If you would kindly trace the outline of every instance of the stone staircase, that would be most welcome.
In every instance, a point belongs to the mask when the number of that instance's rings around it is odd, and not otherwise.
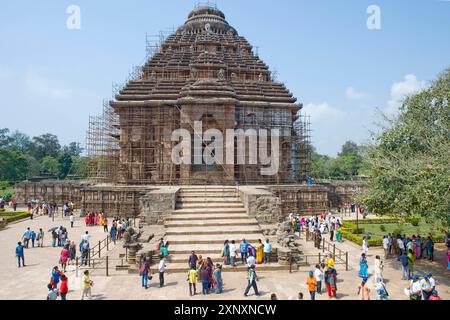
[[[225,186],[216,187],[212,186],[191,186],[182,187],[178,194],[176,208],[166,220],[165,226],[166,234],[164,240],[169,242],[169,256],[166,263],[168,271],[172,273],[183,273],[188,271],[188,258],[192,250],[205,258],[209,257],[216,263],[222,263],[221,251],[225,240],[234,240],[238,245],[244,238],[253,245],[257,245],[258,239],[265,239],[257,220],[249,216],[240,198],[237,188]],[[257,265],[257,270],[289,270],[289,266],[281,265],[273,261],[270,265]],[[245,271],[247,267],[238,262],[236,269],[224,265],[224,271]],[[152,272],[157,272],[157,265],[152,265]]]

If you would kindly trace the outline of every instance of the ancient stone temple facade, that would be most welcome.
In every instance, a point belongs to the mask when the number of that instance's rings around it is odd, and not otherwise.
[[[115,167],[108,182],[124,184],[142,185],[229,184],[292,183],[306,178],[307,147],[301,132],[294,124],[301,106],[285,86],[273,80],[268,66],[254,53],[251,45],[227,22],[223,13],[214,7],[198,7],[190,13],[187,21],[163,42],[157,51],[140,70],[140,74],[135,80],[129,81],[110,103],[117,118],[116,122],[118,145]],[[274,136],[279,139],[279,165],[275,174],[268,175],[260,173],[270,165],[250,157],[249,149],[265,141],[271,156]],[[175,142],[172,135],[175,129],[184,129],[191,135],[191,163],[175,163],[172,159],[173,150],[184,138]],[[242,143],[237,134],[249,129],[267,130],[267,141],[245,137],[245,154],[238,150]],[[224,150],[220,155],[211,147],[213,142],[223,144]],[[227,129],[235,129],[236,137],[225,140]],[[203,158],[204,153],[216,160],[212,164]],[[210,129],[216,133],[213,137],[204,135]],[[204,138],[198,144],[193,141],[198,137]],[[217,138],[218,133],[223,134],[223,141]],[[234,160],[232,163],[226,162],[227,157]]]

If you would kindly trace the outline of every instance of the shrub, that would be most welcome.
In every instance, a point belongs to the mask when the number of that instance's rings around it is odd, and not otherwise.
[[[381,219],[368,219],[360,220],[360,223],[367,224],[395,224],[399,223],[399,219],[393,218],[383,218]],[[355,224],[356,222],[356,220],[346,220],[348,221],[344,221],[344,223],[347,222]]]
[[[410,218],[409,221],[411,224],[412,225],[416,227],[419,226],[420,220],[420,218],[416,217],[412,217],[414,218]]]
[[[403,233],[403,229],[400,227],[395,228],[392,232],[392,234],[401,234]]]
[[[386,227],[384,225],[380,225],[380,228],[381,232],[386,232]]]
[[[24,219],[29,218],[29,213],[27,212],[16,212],[16,214],[14,215],[3,216],[3,219],[7,221],[8,223]]]

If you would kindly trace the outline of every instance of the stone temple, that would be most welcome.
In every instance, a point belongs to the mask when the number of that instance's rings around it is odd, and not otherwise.
[[[251,44],[230,25],[221,11],[212,6],[199,6],[189,13],[187,21],[171,34],[156,44],[147,43],[148,58],[145,64],[136,68],[124,85],[116,91],[112,101],[105,101],[102,115],[91,117],[87,138],[87,154],[89,158],[89,179],[82,181],[57,181],[16,185],[16,196],[19,201],[37,199],[60,203],[72,201],[83,211],[104,211],[110,215],[139,216],[151,223],[165,224],[176,210],[207,208],[213,213],[224,214],[224,206],[237,214],[245,213],[267,223],[276,222],[283,215],[293,212],[306,214],[317,213],[348,201],[351,194],[360,187],[350,183],[305,185],[308,176],[310,157],[309,122],[299,115],[302,106],[285,86],[277,81],[267,65],[259,58]],[[227,130],[267,130],[268,155],[272,154],[272,140],[279,139],[279,168],[275,174],[263,175],[261,170],[268,165],[252,162],[248,151],[258,142],[244,137],[246,153],[239,153],[239,137],[227,141],[231,147],[225,150],[222,157],[234,159],[232,163],[208,163],[201,155],[208,154],[219,157],[210,147],[213,138],[206,141],[204,134],[211,129],[225,137]],[[172,135],[176,129],[183,129],[192,137],[189,152],[193,164],[173,163],[172,153],[179,141],[174,141]],[[203,141],[193,142],[198,135],[203,135]],[[221,189],[228,197],[217,194]],[[201,128],[195,126],[200,122]]]

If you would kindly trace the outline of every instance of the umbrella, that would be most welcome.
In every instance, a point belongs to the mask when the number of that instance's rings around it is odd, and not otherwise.
[[[48,232],[52,232],[60,227],[54,227],[50,229],[49,228]]]

